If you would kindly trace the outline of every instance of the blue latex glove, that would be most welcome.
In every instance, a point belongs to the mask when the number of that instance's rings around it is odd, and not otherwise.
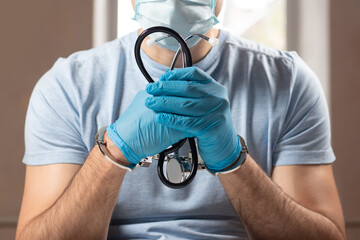
[[[153,111],[145,107],[145,99],[150,96],[144,91],[140,91],[135,97],[130,105],[124,113],[120,117],[118,120],[107,128],[107,132],[109,137],[117,147],[121,149],[122,152],[129,162],[134,166],[139,163],[142,158],[160,153],[161,152],[170,146],[185,138],[184,132],[170,128],[160,124],[156,120],[156,113]]]
[[[198,138],[198,143],[199,153],[207,167],[213,172],[217,172],[231,165],[237,158],[241,151],[241,146],[239,138],[235,132],[230,111],[230,107],[226,88],[217,82],[210,76],[200,69],[195,67],[173,70],[162,75],[159,81],[147,85],[146,90],[149,94],[154,95],[146,100],[146,106],[158,113],[156,117],[157,121],[163,125],[177,130],[184,131],[187,137],[194,137]]]

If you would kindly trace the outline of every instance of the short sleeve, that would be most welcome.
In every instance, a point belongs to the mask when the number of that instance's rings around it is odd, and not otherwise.
[[[331,145],[330,121],[327,103],[320,83],[318,79],[311,69],[304,63],[298,55],[293,54],[293,83],[290,92],[290,96],[287,108],[284,114],[284,119],[280,134],[273,153],[273,165],[319,164],[329,164],[336,160]]]
[[[23,162],[28,165],[42,165],[60,163],[67,163],[82,164],[88,155],[88,150],[82,140],[80,132],[79,115],[76,104],[76,96],[72,90],[71,81],[71,64],[63,59],[59,59],[55,64],[39,81],[36,85],[33,91],[30,99],[26,117],[25,128],[25,152]]]

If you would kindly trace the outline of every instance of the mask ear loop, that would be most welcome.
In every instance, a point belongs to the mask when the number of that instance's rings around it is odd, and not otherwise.
[[[158,162],[157,171],[160,179],[163,184],[171,188],[179,189],[184,187],[190,183],[194,178],[197,172],[198,162],[197,151],[194,138],[188,138],[180,141],[169,148],[160,153]],[[192,158],[191,165],[192,166],[190,174],[183,182],[179,183],[173,183],[168,180],[165,176],[163,170],[163,164],[165,160],[166,155],[177,150],[184,144],[187,139],[189,140]],[[183,64],[187,67],[192,66],[192,59],[190,51],[184,39],[175,31],[169,28],[163,27],[153,27],[143,31],[139,36],[135,44],[134,52],[136,61],[139,68],[142,73],[149,83],[155,82],[154,81],[147,71],[144,66],[140,55],[141,45],[144,39],[149,35],[155,32],[161,32],[165,33],[169,35],[177,40],[181,47],[181,51],[183,55]]]

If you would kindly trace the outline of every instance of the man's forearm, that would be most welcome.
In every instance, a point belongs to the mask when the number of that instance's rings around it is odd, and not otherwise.
[[[122,180],[126,171],[116,167],[109,162],[105,160],[96,146],[91,152],[84,164],[64,192],[53,205],[25,225],[17,238],[20,239],[106,239],[110,218],[118,196]]]
[[[232,173],[221,175],[219,177],[231,202],[244,224],[250,236],[254,239],[344,239],[341,232],[333,222],[324,216],[306,208],[297,203],[283,192],[261,169],[249,155],[243,165],[236,171]]]

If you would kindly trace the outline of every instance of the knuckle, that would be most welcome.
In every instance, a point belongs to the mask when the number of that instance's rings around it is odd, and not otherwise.
[[[213,93],[209,93],[211,94],[208,94],[206,98],[207,100],[207,102],[213,103],[217,103],[219,100],[219,98],[215,95]]]
[[[227,91],[226,87],[221,84],[217,83],[219,84],[219,88],[222,90],[220,90],[222,94],[227,96]]]
[[[218,119],[217,117],[218,121],[219,124],[226,122],[227,118],[225,113],[223,111],[220,115],[219,113]]]
[[[184,86],[186,91],[191,92],[199,91],[198,87],[194,84],[194,83],[190,82]]]
[[[165,84],[161,81],[157,81],[156,84],[157,84],[157,88],[160,90],[163,89],[164,85]]]
[[[221,99],[221,101],[219,101],[218,105],[218,109],[221,110],[217,112],[221,115],[224,115],[227,110],[228,109],[230,108],[230,104],[228,100],[226,99]]]
[[[230,106],[230,101],[229,103],[228,99],[224,98],[222,98],[221,105],[225,108],[231,107]]]
[[[182,106],[186,108],[190,108],[194,106],[194,102],[190,100],[184,100],[182,104]]]
[[[161,97],[159,98],[160,102],[159,100],[160,103],[165,105],[166,107],[166,105],[169,101],[168,102],[168,98],[164,97]]]
[[[194,66],[193,66],[189,68],[190,72],[194,73],[198,72],[199,68],[198,68]]]

